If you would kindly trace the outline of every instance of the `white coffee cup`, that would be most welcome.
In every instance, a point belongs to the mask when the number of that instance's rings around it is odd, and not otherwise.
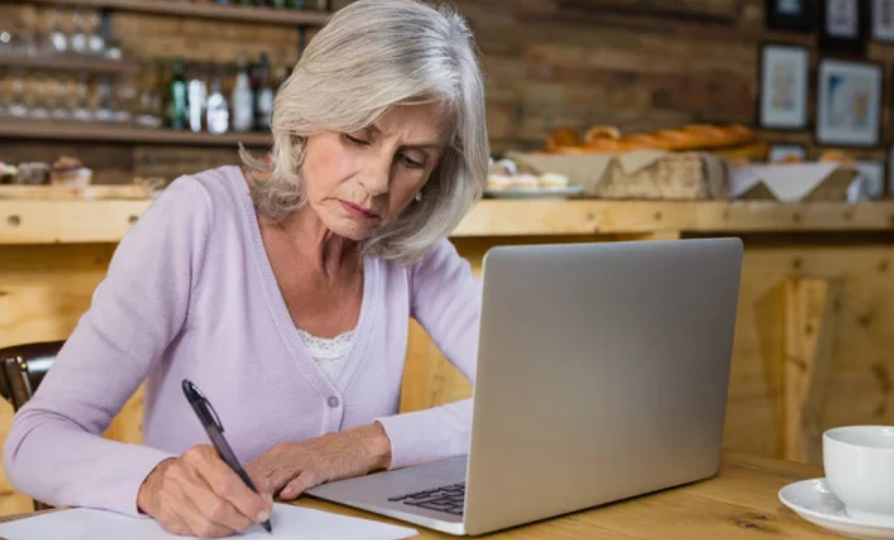
[[[894,426],[867,426],[840,427],[828,430],[823,434],[823,457],[826,479],[831,490],[844,505],[849,516],[862,521],[894,526]]]

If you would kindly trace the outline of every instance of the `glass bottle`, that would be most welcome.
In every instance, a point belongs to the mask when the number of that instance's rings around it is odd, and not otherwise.
[[[274,97],[274,90],[271,78],[271,68],[269,59],[266,53],[261,53],[257,76],[257,84],[255,94],[255,129],[267,132],[270,128],[271,116],[273,111]]]
[[[185,129],[187,117],[187,98],[186,85],[183,76],[183,64],[182,59],[178,58],[174,60],[172,75],[168,85],[167,123],[170,128],[177,130]]]
[[[252,130],[254,123],[254,98],[247,70],[245,55],[240,53],[238,61],[238,71],[231,98],[233,113],[232,128],[238,132],[244,132]]]
[[[188,95],[187,104],[189,129],[197,133],[203,131],[203,121],[208,91],[199,66],[194,66],[188,73],[187,91]]]
[[[217,134],[222,134],[227,132],[229,127],[229,114],[227,101],[221,90],[221,84],[220,77],[215,74],[212,77],[210,90],[206,105],[207,128],[210,133]]]
[[[88,37],[84,29],[84,24],[83,17],[79,9],[76,9],[73,18],[73,30],[69,42],[69,50],[76,54],[83,55],[88,54]]]

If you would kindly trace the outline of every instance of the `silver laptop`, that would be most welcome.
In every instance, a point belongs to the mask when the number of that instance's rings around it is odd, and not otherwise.
[[[456,535],[478,535],[580,510],[711,477],[719,468],[742,259],[742,243],[736,238],[717,239],[496,247],[486,254],[483,271],[483,299],[471,442],[469,457],[326,484],[308,491],[313,496]]]

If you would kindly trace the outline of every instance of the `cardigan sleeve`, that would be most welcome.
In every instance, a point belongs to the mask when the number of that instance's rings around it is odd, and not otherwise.
[[[445,238],[440,242],[411,270],[411,316],[419,322],[446,357],[473,384],[476,366],[481,302],[481,284],[472,272],[469,263],[458,255],[455,247]],[[468,454],[471,432],[472,400],[466,399],[430,409],[378,419],[388,434],[392,447],[392,469],[436,461]]]

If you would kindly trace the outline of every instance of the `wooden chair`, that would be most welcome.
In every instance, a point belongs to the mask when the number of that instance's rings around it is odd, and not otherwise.
[[[44,377],[51,367],[64,341],[51,341],[18,345],[0,349],[0,395],[10,403],[16,413],[33,396]],[[34,505],[35,510],[39,510],[51,508],[50,506],[35,500]]]

